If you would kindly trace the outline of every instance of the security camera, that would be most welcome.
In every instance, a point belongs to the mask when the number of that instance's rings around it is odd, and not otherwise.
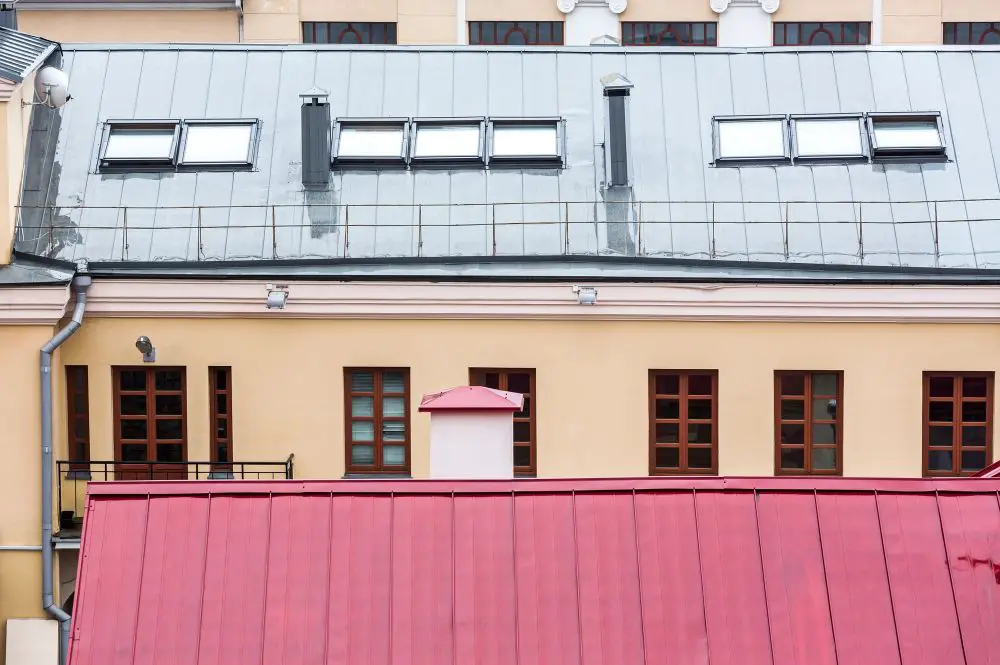
[[[155,348],[147,336],[141,336],[137,338],[135,345],[138,351],[142,353],[144,362],[155,362]]]

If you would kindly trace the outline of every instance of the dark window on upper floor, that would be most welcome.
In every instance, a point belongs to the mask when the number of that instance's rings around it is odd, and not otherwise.
[[[972,22],[945,22],[943,26],[943,43],[949,45],[963,45],[1000,44],[1000,23]]]
[[[711,22],[622,22],[622,44],[634,46],[644,45],[655,46],[717,46],[717,23]]]
[[[775,473],[779,475],[837,475],[841,474],[843,441],[842,424],[843,417],[842,408],[843,377],[841,372],[827,371],[822,372],[776,371],[775,379]]]
[[[113,372],[113,391],[115,458],[120,464],[116,475],[118,479],[155,478],[164,479],[186,475],[182,464],[187,460],[186,393],[185,369],[181,367],[114,367]]]
[[[396,23],[366,22],[302,22],[302,28],[303,42],[309,44],[397,44]]]
[[[469,23],[469,45],[564,45],[564,27],[562,21],[532,21],[510,22],[477,21]]]
[[[409,370],[405,368],[349,368],[345,370],[346,428],[346,469],[349,474],[410,474]]]
[[[211,441],[210,460],[216,467],[233,463],[232,402],[232,375],[230,367],[209,367],[209,376],[210,406],[211,419],[210,423]],[[232,467],[223,467],[226,471]]]
[[[90,450],[89,405],[88,366],[66,366],[67,405],[68,421],[68,453],[71,463],[79,463],[79,470],[89,470]],[[76,469],[75,464],[71,468]]]
[[[841,45],[863,45],[870,44],[871,24],[867,22],[839,22],[805,23],[785,22],[787,23],[775,23],[773,27],[773,46],[818,46]]]
[[[649,470],[651,475],[688,474],[716,474],[718,469],[718,427],[717,371],[703,371],[650,370],[649,375]]]
[[[513,443],[514,475],[519,476],[535,476],[537,472],[537,446],[536,423],[537,406],[535,376],[535,369],[489,369],[475,368],[470,370],[470,383],[474,385],[523,394],[524,400],[522,409],[513,414]]]
[[[923,475],[928,476],[968,476],[980,470],[992,462],[992,446],[994,373],[940,372],[925,372],[923,379]]]

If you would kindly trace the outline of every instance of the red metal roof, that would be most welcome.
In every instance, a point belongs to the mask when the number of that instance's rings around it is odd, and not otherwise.
[[[993,478],[1000,477],[1000,459],[975,474],[974,477],[989,478]]]
[[[437,393],[424,396],[419,406],[419,412],[466,411],[519,411],[523,406],[523,394],[503,391],[481,386],[460,386]]]
[[[1000,484],[998,480],[679,479],[491,481],[185,482],[91,484],[73,617],[70,665],[642,665],[996,665],[1000,660]]]

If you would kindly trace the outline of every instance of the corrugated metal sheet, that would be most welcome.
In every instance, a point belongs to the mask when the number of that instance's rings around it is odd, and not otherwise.
[[[1000,51],[994,49],[875,51],[851,48],[753,51],[714,49],[336,47],[242,46],[74,46],[66,54],[75,99],[58,113],[36,111],[18,250],[66,259],[143,261],[514,255],[625,254],[711,260],[981,268],[1000,267],[1000,107]],[[299,93],[315,86],[331,91],[333,116],[560,116],[566,119],[566,169],[334,172],[328,190],[308,193],[301,186]],[[951,161],[932,164],[810,164],[721,168],[712,166],[712,115],[862,112],[867,111],[941,111]],[[256,117],[263,121],[257,167],[251,172],[96,174],[102,122],[110,118]],[[617,198],[603,188],[604,104],[599,79],[610,73],[624,73],[633,83],[630,117],[633,190]]]
[[[0,27],[0,76],[18,84],[44,62],[46,58],[58,48],[58,44],[54,42],[18,31],[13,29]]]
[[[990,665],[1000,655],[1000,480],[627,479],[458,482],[407,481],[134,483],[91,484],[73,618],[70,665],[328,665],[449,665],[607,665],[667,663],[701,665]]]

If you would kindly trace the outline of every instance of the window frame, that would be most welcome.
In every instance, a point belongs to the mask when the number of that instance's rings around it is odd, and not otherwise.
[[[784,115],[746,115],[712,116],[713,157],[715,165],[764,164],[777,164],[790,163],[791,159],[789,128],[788,116]],[[721,151],[721,136],[720,127],[722,123],[735,122],[767,122],[780,121],[782,126],[783,144],[783,154],[779,156],[722,156]]]
[[[530,457],[530,462],[528,466],[517,466],[515,460],[512,473],[516,477],[537,477],[537,451],[538,447],[537,430],[537,395],[536,368],[483,368],[477,367],[469,369],[469,378],[471,386],[486,386],[485,375],[491,373],[499,374],[499,390],[509,391],[509,374],[527,374],[529,381],[529,391],[523,394],[529,401],[529,412],[527,417],[516,415],[521,412],[513,412],[513,422],[528,422],[530,428],[528,445]],[[513,448],[518,447],[518,441],[513,441]]]
[[[347,45],[351,46],[364,45],[398,45],[398,22],[388,21],[300,21],[302,44],[337,45]],[[338,41],[315,41],[316,28],[318,24],[326,25],[328,34],[330,26],[342,24],[347,27],[340,31],[340,35],[350,31],[361,36],[360,32],[350,26],[365,26],[368,33],[368,41],[362,40],[357,43]],[[372,26],[381,26],[385,31],[387,41],[371,41],[371,30]],[[313,40],[307,41],[308,28],[311,28]],[[392,41],[387,40],[391,35]]]
[[[843,370],[774,370],[774,472],[776,476],[843,476],[844,374]],[[819,419],[813,418],[813,402],[816,398],[812,386],[814,376],[829,374],[837,376],[836,417]],[[783,444],[781,440],[781,426],[785,423],[797,424],[801,421],[782,418],[781,405],[783,398],[802,399],[804,411],[802,420],[803,430],[803,444]],[[834,448],[836,455],[836,462],[834,469],[814,469],[812,461],[814,446],[824,449]],[[812,427],[817,424],[831,424],[836,426],[835,444],[813,444]],[[804,452],[803,469],[784,469],[781,464],[781,455],[783,448],[797,449],[801,447]],[[786,376],[804,375],[803,395],[782,394],[781,379]]]
[[[183,121],[179,119],[107,119],[103,124],[98,161],[99,170],[103,171],[124,170],[158,170],[174,168],[177,164],[179,144]],[[133,157],[125,158],[107,157],[107,151],[112,134],[117,131],[168,129],[172,127],[173,135],[169,157]]]
[[[622,21],[620,26],[621,46],[628,46],[677,47],[713,47],[718,46],[718,21]],[[662,40],[654,43],[636,41],[636,26],[667,26],[657,34],[669,32],[676,35],[676,31],[669,29],[674,26],[686,26],[691,31],[695,25],[701,25],[707,35],[709,26],[713,26],[713,38],[709,44],[707,37],[700,43],[695,41],[670,43],[664,44]],[[626,38],[626,32],[631,30],[631,38]]]
[[[857,47],[870,46],[872,38],[872,21],[777,21],[772,24],[772,46],[778,47],[809,48]],[[814,44],[802,41],[801,37],[803,30],[802,26],[809,25],[821,26],[810,33],[812,36],[821,31],[833,36],[831,30],[823,26],[840,26],[840,35],[843,36],[846,26],[851,24],[858,26],[859,41],[854,42],[840,41],[834,41],[830,44]],[[798,26],[798,33],[800,37],[797,41],[789,42],[787,38],[788,29],[790,25]],[[865,31],[866,41],[860,41],[861,26],[868,26]],[[782,32],[782,43],[778,43],[779,28]]]
[[[565,21],[501,21],[486,20],[482,21],[466,21],[468,45],[483,46],[511,46],[515,47],[534,46],[565,46],[565,36],[566,30]],[[493,41],[482,41],[483,27],[488,24],[493,26],[494,34],[498,34],[498,25],[512,23],[514,27],[508,29],[505,35],[519,29],[526,37],[524,44],[511,44],[497,39]],[[540,32],[539,28],[541,24],[550,24],[550,32],[555,35],[555,26],[559,25],[558,29],[560,40],[544,41],[539,39],[531,40],[527,39],[527,34],[521,26],[534,23],[536,34]],[[475,26],[479,28],[477,39],[474,30]]]
[[[942,44],[947,45],[990,45],[984,42],[987,34],[1000,34],[1000,22],[996,21],[966,21],[964,22],[943,22],[942,27]],[[974,31],[976,25],[988,26],[983,32],[978,41],[972,39]],[[960,32],[967,33],[969,37],[969,41],[960,40]],[[955,38],[954,40],[949,40],[949,31],[951,31]]]
[[[487,144],[487,155],[490,166],[507,166],[511,167],[539,165],[563,166],[565,151],[564,144],[565,139],[564,124],[560,117],[535,117],[527,118],[499,117],[495,118],[491,117],[488,124],[486,140]],[[540,127],[554,128],[556,135],[556,153],[551,155],[494,155],[494,141],[496,129],[498,125],[502,128],[513,127],[527,128]]]
[[[248,118],[222,118],[200,119],[186,120],[181,122],[180,142],[176,149],[176,164],[181,168],[204,170],[219,169],[223,170],[244,169],[253,169],[257,152],[260,129],[260,119]],[[192,126],[231,126],[234,125],[250,125],[251,131],[246,158],[242,161],[216,161],[204,162],[184,160],[184,155],[189,137],[189,131]]]
[[[705,475],[718,475],[719,463],[719,381],[718,370],[698,369],[673,370],[661,369],[649,369],[648,374],[647,401],[648,405],[648,470],[650,476]],[[710,421],[712,432],[710,444],[691,444],[688,440],[688,426],[690,419],[686,407],[692,396],[687,386],[690,377],[696,375],[709,375],[712,382],[711,395],[693,395],[694,399],[712,399],[712,413]],[[678,402],[678,444],[664,444],[656,442],[656,425],[660,423],[669,423],[675,419],[661,419],[656,417],[656,399],[673,399],[674,395],[657,393],[656,382],[658,376],[675,375],[679,377],[677,398]],[[696,448],[706,448],[711,451],[712,463],[710,468],[691,467],[688,463],[688,450],[692,445]],[[658,448],[678,448],[678,468],[660,467],[656,465],[656,452]],[[694,419],[697,424],[703,423],[705,419]]]
[[[212,474],[216,477],[232,477],[234,458],[233,442],[234,444],[233,425],[232,400],[233,391],[231,366],[210,366],[208,370],[209,386],[209,412],[210,454],[209,458],[212,465]],[[219,460],[218,447],[220,443],[225,444],[228,454],[228,460]],[[221,414],[218,410],[218,397],[224,395],[226,400],[226,414]],[[224,373],[226,377],[226,390],[219,390],[217,382],[217,378],[220,373]],[[226,437],[219,437],[218,432],[218,420],[226,420]]]
[[[837,161],[853,160],[866,161],[869,156],[869,139],[865,117],[862,113],[841,113],[836,114],[796,114],[789,116],[789,136],[791,145],[792,157],[795,161],[821,162],[830,160]],[[860,152],[855,154],[847,153],[842,153],[834,155],[803,155],[799,152],[798,131],[798,126],[800,122],[804,124],[814,121],[846,121],[854,120],[857,125],[860,147]]]
[[[412,438],[410,367],[344,367],[344,415],[345,431],[344,444],[346,476],[385,476],[410,477],[412,465]],[[403,376],[403,389],[405,441],[392,441],[389,445],[403,445],[405,458],[404,466],[388,466],[383,463],[382,400],[384,393],[382,389],[383,381],[383,374],[389,372],[400,372]],[[375,464],[371,466],[360,466],[353,464],[351,454],[354,443],[352,437],[352,423],[356,420],[366,421],[368,418],[355,418],[352,413],[352,396],[369,396],[369,393],[357,393],[352,391],[351,381],[353,373],[371,372],[373,376],[373,390],[370,395],[373,399],[373,439],[371,443],[374,449]],[[361,446],[369,442],[359,442]],[[390,396],[398,396],[395,392]]]
[[[89,476],[90,468],[90,452],[91,434],[90,430],[89,371],[89,365],[65,365],[67,416],[67,456],[70,462],[70,473],[75,473],[77,478],[82,478],[82,474]],[[84,406],[83,412],[77,412],[75,406],[76,398],[79,394],[83,396]],[[72,375],[78,372],[82,377],[82,387],[77,389]],[[85,433],[83,437],[78,436],[76,425],[82,421]],[[82,456],[75,454],[77,449],[85,451]]]
[[[941,371],[923,371],[922,376],[922,432],[921,461],[922,476],[926,478],[949,477],[966,477],[974,475],[977,471],[962,471],[961,455],[965,446],[961,440],[961,433],[964,426],[985,426],[986,430],[985,457],[986,467],[993,462],[993,444],[995,371],[961,371],[957,372]],[[961,415],[961,407],[965,399],[962,391],[964,378],[985,378],[987,383],[986,388],[986,397],[968,400],[975,402],[986,402],[986,419],[984,423],[964,420]],[[952,443],[948,449],[952,454],[952,471],[930,470],[929,455],[931,450],[946,450],[943,446],[930,446],[930,429],[932,422],[941,425],[946,424],[952,428]],[[930,420],[930,405],[934,402],[950,402],[953,406],[953,419],[949,422]],[[953,381],[952,397],[931,397],[930,392],[930,382],[932,378],[948,378]],[[981,446],[967,446],[971,449],[979,450]]]
[[[187,374],[185,366],[112,366],[113,427],[114,453],[116,465],[126,467],[131,464],[141,465],[151,470],[156,466],[177,466],[185,464],[188,460],[188,435]],[[147,459],[143,462],[123,460],[122,445],[140,441],[136,439],[126,439],[121,436],[121,423],[124,417],[129,420],[140,420],[138,415],[121,413],[121,399],[123,392],[127,395],[137,395],[141,392],[145,394],[147,407],[144,418],[147,423],[147,435],[145,440]],[[182,447],[182,462],[168,462],[155,459],[148,459],[150,450],[155,451],[158,441],[155,425],[157,419],[170,420],[181,420],[181,439],[163,439],[167,443],[179,443]],[[181,415],[170,414],[156,415],[156,395],[180,393],[181,401]],[[157,371],[175,371],[180,373],[182,387],[178,390],[157,390],[154,385]],[[133,371],[146,373],[146,386],[144,391],[121,390],[121,373]]]
[[[370,166],[374,167],[397,166],[405,166],[409,160],[411,136],[411,122],[409,118],[351,118],[339,118],[335,120],[332,134],[331,161],[334,166],[346,166],[359,167]],[[349,129],[357,127],[367,127],[390,126],[400,127],[403,131],[399,156],[355,156],[339,157],[341,135],[345,126]]]
[[[485,165],[485,150],[487,117],[429,118],[416,118],[411,120],[409,162],[414,165],[440,166],[463,165]],[[417,156],[416,151],[417,141],[421,127],[439,127],[443,126],[466,127],[478,124],[479,131],[478,148],[477,155],[457,156]]]
[[[929,112],[871,112],[866,114],[868,139],[873,161],[911,161],[915,159],[930,160],[947,160],[947,145],[941,112],[931,111]],[[881,120],[901,122],[910,121],[915,122],[923,122],[934,121],[936,125],[940,146],[935,148],[931,147],[907,147],[879,148],[877,140],[875,127]]]

